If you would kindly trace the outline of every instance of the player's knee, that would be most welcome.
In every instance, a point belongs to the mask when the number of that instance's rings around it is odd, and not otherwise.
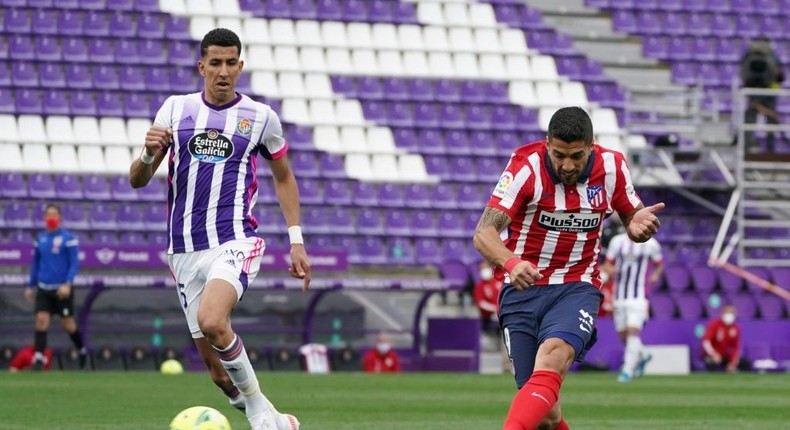
[[[48,329],[50,321],[49,315],[44,313],[40,313],[36,315],[35,319],[35,323],[36,329],[40,331],[44,331]]]
[[[547,415],[549,416],[544,417],[538,425],[536,430],[553,430],[559,425],[561,418],[560,416],[552,416],[552,414]]]
[[[539,350],[535,368],[537,370],[552,370],[563,375],[567,372],[571,365],[575,356],[575,351],[573,346],[561,339],[557,338],[550,338],[543,343]]]
[[[198,324],[201,331],[212,344],[216,344],[215,339],[221,337],[227,329],[228,324],[227,320],[211,314],[206,314],[204,315],[199,315],[198,320]]]

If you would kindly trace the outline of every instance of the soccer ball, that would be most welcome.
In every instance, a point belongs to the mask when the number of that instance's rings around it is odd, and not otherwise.
[[[174,375],[183,373],[184,369],[180,362],[174,359],[170,359],[165,361],[161,364],[160,369],[161,373],[167,375]]]
[[[202,406],[195,406],[182,411],[171,421],[169,429],[172,430],[231,430],[230,424],[226,417],[221,413],[213,408]]]

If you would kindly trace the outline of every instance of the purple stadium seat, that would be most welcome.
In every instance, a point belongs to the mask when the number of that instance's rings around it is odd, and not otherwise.
[[[415,253],[414,246],[408,238],[394,237],[387,240],[385,244],[387,257],[387,264],[400,265],[411,265],[415,263]]]
[[[6,172],[1,174],[0,175],[0,194],[5,198],[25,198],[29,196],[28,188],[24,177],[20,173]]]
[[[417,23],[416,16],[413,9],[409,9],[407,4],[406,6],[387,0],[373,0],[369,7],[369,17],[377,22],[388,23],[408,23],[415,24]]]
[[[314,153],[300,151],[298,152],[294,152],[291,156],[291,160],[292,167],[298,178],[299,177],[303,177],[316,178],[321,176],[320,167],[317,159]]]
[[[169,79],[168,69],[161,67],[145,67],[145,82],[149,91],[155,91],[166,92],[171,90],[171,85]]]
[[[31,18],[28,12],[22,9],[11,8],[6,11],[4,17],[4,21],[3,23],[5,31],[12,34],[26,34],[31,32]]]
[[[783,318],[785,314],[785,300],[771,293],[759,293],[755,295],[760,314],[760,315],[763,320],[778,320]]]
[[[58,33],[57,22],[55,15],[52,11],[44,10],[36,10],[32,15],[32,23],[31,27],[34,34],[45,35],[53,35]]]
[[[443,261],[444,257],[439,251],[439,244],[437,240],[432,238],[418,238],[415,242],[415,256],[418,263],[425,264],[438,264]]]
[[[475,230],[481,216],[482,210],[477,211],[468,211],[463,213],[463,230],[471,232]]]
[[[387,262],[387,254],[383,239],[378,237],[366,237],[359,240],[353,256],[359,263],[372,265],[383,264]],[[351,259],[352,256],[348,257]]]
[[[39,77],[36,69],[33,64],[25,62],[21,62],[17,63],[12,63],[11,76],[12,85],[16,87],[39,87]]]
[[[753,0],[731,0],[728,2],[720,2],[723,3],[729,3],[729,7],[725,5],[720,6],[723,11],[731,11],[737,14],[750,14],[754,11],[754,7]]]
[[[437,176],[443,179],[449,179],[451,175],[449,163],[447,157],[439,155],[428,155],[424,157],[426,165],[427,172],[432,175]]]
[[[5,222],[6,226],[14,228],[29,228],[34,227],[30,209],[27,204],[19,202],[13,202],[4,204],[5,214]]]
[[[383,183],[378,188],[378,201],[379,205],[387,207],[395,207],[399,208],[404,206],[404,198],[402,189],[400,185],[391,183]]]
[[[83,35],[83,27],[82,14],[74,11],[65,10],[58,14],[57,25],[57,34],[61,36],[72,35]]]
[[[375,235],[382,234],[384,230],[381,215],[377,210],[363,208],[356,213],[356,222],[357,230],[360,234],[367,235]]]
[[[439,121],[443,127],[454,128],[462,128],[465,126],[464,113],[459,104],[451,103],[446,103],[439,106]]]
[[[352,189],[353,204],[357,206],[378,206],[378,189],[372,184],[364,182],[355,181],[353,184]]]
[[[83,188],[78,177],[73,175],[55,175],[54,188],[59,199],[69,199],[80,200],[84,198]]]
[[[137,21],[137,36],[144,39],[160,39],[165,36],[164,29],[166,26],[168,29],[167,38],[180,40],[183,38],[175,37],[171,37],[171,29],[169,25],[174,20],[180,19],[183,20],[183,17],[168,17],[169,22],[164,26],[163,26],[161,18],[155,14],[142,14]]]
[[[97,112],[95,98],[93,93],[81,91],[74,91],[70,93],[70,99],[69,101],[71,113],[75,115],[88,116],[96,116]]]
[[[409,92],[406,83],[403,79],[393,78],[384,78],[381,84],[382,92],[386,99],[391,100],[409,100]],[[358,92],[362,89],[358,87]]]
[[[151,39],[146,39],[138,44],[138,50],[140,58],[140,62],[143,64],[152,65],[163,65],[168,64],[167,53],[160,41]]]
[[[118,241],[120,245],[125,246],[142,246],[150,244],[147,239],[143,233],[137,232],[124,232],[119,235]]]
[[[683,35],[687,33],[687,14],[670,12],[660,15],[659,14],[661,23],[659,31],[657,33],[661,34],[678,35]]]
[[[143,34],[140,31],[140,20],[138,20],[138,37],[162,37],[162,33],[166,39],[173,40],[192,40],[189,24],[189,18],[180,16],[166,15],[163,28],[168,28],[166,34],[162,29],[158,36]]]
[[[502,167],[496,158],[490,157],[477,157],[475,163],[475,169],[478,179],[491,183],[495,183],[501,175],[502,171]]]
[[[322,204],[324,203],[322,190],[323,192],[322,182],[315,179],[305,178],[298,181],[298,185],[300,201],[306,204]]]
[[[90,228],[89,227],[84,206],[80,203],[69,203],[62,206],[62,216],[64,225],[68,228],[81,230]]]
[[[106,15],[100,12],[89,12],[84,15],[83,22],[83,29],[82,33],[88,36],[94,36],[105,37],[110,35],[109,22]]]
[[[341,207],[330,208],[326,217],[326,222],[331,228],[331,234],[352,234],[356,233],[355,226],[352,214],[349,209]]]
[[[110,179],[110,187],[112,199],[118,201],[135,201],[139,200],[138,190],[131,187],[126,176],[115,176]]]
[[[357,80],[356,91],[356,97],[365,100],[378,100],[383,98],[384,92],[382,86],[381,79],[374,77],[362,77]],[[397,92],[393,92],[390,98],[388,93],[388,98],[395,100],[401,99],[405,98],[399,96],[403,95]],[[386,81],[394,81],[394,79],[389,79]]]
[[[107,90],[116,90],[121,89],[117,72],[114,66],[102,66],[93,67],[93,87],[95,88]]]
[[[486,102],[486,96],[484,88],[481,82],[477,81],[461,81],[459,86],[460,96],[461,101],[468,102],[466,103],[473,102],[473,103],[480,102]]]
[[[755,37],[763,33],[763,29],[758,27],[758,22],[750,15],[737,14],[735,20],[735,31],[739,36],[744,37],[750,38]],[[780,28],[780,35],[783,33]]]
[[[288,138],[288,143],[290,147],[300,149],[308,150],[313,150],[315,149],[312,143],[313,132],[311,128],[298,126],[293,124],[284,124],[286,132],[285,134]],[[327,160],[322,159],[322,164],[324,172],[327,172],[328,168],[325,164]],[[270,106],[274,106],[274,104],[270,102]],[[272,110],[279,111],[273,107]],[[341,160],[340,159],[342,165],[342,158]]]
[[[611,102],[611,90],[612,84],[610,83],[600,82],[602,83],[589,83],[586,85],[587,95],[589,100],[594,102],[598,102],[605,106]]]
[[[21,60],[33,60],[35,57],[34,46],[31,38],[27,36],[17,35],[13,35],[9,37],[8,52],[8,57],[12,59]]]
[[[40,90],[21,89],[16,91],[16,112],[20,114],[39,114],[42,112],[43,108],[42,100]]]
[[[125,96],[135,95],[140,96],[142,95],[136,91],[142,91],[146,88],[146,84],[144,80],[144,73],[142,68],[128,66],[126,67],[120,67],[120,74],[119,78],[120,88],[125,91],[130,91]],[[145,110],[148,110],[147,104]]]
[[[749,321],[755,318],[756,314],[757,306],[755,299],[751,294],[745,293],[741,293],[737,294],[731,295],[728,298],[730,303],[734,306],[739,317],[743,320]]]
[[[416,210],[411,212],[411,226],[412,234],[416,236],[428,236],[432,237],[438,235],[437,224],[437,220],[433,213],[429,211]]]
[[[647,57],[659,59],[665,59],[669,58],[669,45],[667,37],[659,36],[645,36],[643,42],[643,55]]]
[[[469,257],[467,250],[467,242],[471,242],[462,239],[453,238],[449,239],[445,239],[441,241],[441,253],[444,257],[444,261],[460,261],[466,264],[467,263],[475,259]],[[477,258],[478,261],[480,259],[479,254]]]
[[[433,207],[433,202],[430,197],[430,191],[426,185],[418,184],[410,184],[405,186],[403,198],[406,207],[415,208],[428,208]]]
[[[47,88],[66,88],[65,72],[61,64],[53,63],[41,63],[39,66],[39,77],[41,86]]]
[[[456,80],[441,79],[434,82],[435,94],[436,100],[444,102],[456,102],[461,100],[460,88]]]
[[[86,242],[91,243],[98,246],[117,246],[119,243],[117,236],[114,232],[93,232],[92,237]]]
[[[736,29],[734,19],[732,15],[726,14],[713,14],[711,21],[711,34],[716,35],[720,37],[725,37],[732,36],[736,34]]]
[[[515,123],[517,124],[518,130],[522,131],[539,132],[540,139],[545,138],[538,124],[538,116],[536,110],[523,108],[516,109]]]
[[[675,302],[678,308],[679,314],[681,319],[690,320],[695,320],[702,317],[703,305],[698,295],[693,293],[685,293],[677,296]]]
[[[316,10],[317,18],[323,21],[337,21],[341,19],[343,13],[341,9],[340,2],[337,0],[317,0]],[[252,12],[257,14],[253,9]],[[250,10],[249,8],[244,10]]]
[[[733,293],[742,290],[744,284],[744,280],[738,276],[728,271],[719,268],[718,273],[719,281],[722,291],[727,292]]]
[[[658,320],[668,320],[674,318],[675,310],[675,305],[672,296],[655,294],[650,297],[650,301],[651,317]]]
[[[632,11],[628,10],[617,10],[613,12],[612,18],[613,24],[613,29],[617,31],[631,34],[635,33],[638,29],[636,17]]]
[[[118,226],[125,230],[143,230],[144,226],[143,213],[140,207],[132,205],[120,205],[117,210],[116,222]],[[91,218],[91,222],[93,223],[95,219]]]
[[[321,174],[323,178],[336,179],[347,178],[344,165],[343,157],[339,155],[326,153],[322,153],[319,157],[319,164],[321,168]]]
[[[107,0],[79,0],[79,8],[85,10],[102,10],[106,9],[107,4]]]
[[[455,154],[467,154],[471,153],[469,137],[465,130],[447,130],[445,134],[441,151],[442,153],[449,152]]]
[[[465,264],[458,260],[448,260],[441,263],[439,271],[442,278],[450,282],[451,288],[462,289],[467,285],[471,278],[469,270]],[[447,257],[451,259],[451,255]]]
[[[317,13],[316,6],[313,0],[291,0],[291,15],[293,19],[313,20],[317,18]]]
[[[368,12],[366,2],[359,0],[347,0],[342,2],[342,19],[345,21],[366,21],[368,17]]]
[[[66,64],[66,81],[69,88],[78,89],[88,89],[93,87],[93,85],[89,69],[84,64]]]
[[[31,197],[37,199],[53,199],[56,195],[56,190],[53,179],[49,174],[33,174],[29,176],[28,181],[29,192]]]
[[[376,101],[363,101],[362,104],[363,114],[366,120],[381,124],[386,124],[397,125],[390,122],[388,116],[389,105],[385,103]],[[403,110],[406,105],[401,105],[399,113],[407,117],[409,112],[404,113]]]
[[[790,267],[771,267],[770,270],[771,276],[770,280],[774,283],[786,289],[790,289]]]
[[[663,33],[663,26],[658,14],[652,11],[642,10],[636,14],[636,34],[659,34]],[[664,22],[666,22],[665,18]]]
[[[754,361],[764,359],[773,359],[771,351],[771,344],[768,342],[749,342],[745,347],[744,356],[751,361]]]
[[[409,216],[409,212],[403,210],[393,209],[385,212],[384,229],[384,234],[388,236],[412,236],[414,233],[411,227],[411,221]]]
[[[692,41],[692,53],[695,60],[700,61],[713,61],[716,57],[716,53],[715,38],[694,38]]]
[[[330,80],[333,91],[351,97],[359,97],[356,87],[358,85],[354,78],[345,76],[331,76]],[[364,77],[359,80],[372,80],[379,84],[378,85],[380,88],[380,81],[376,78],[368,78]]]
[[[414,125],[417,127],[436,127],[440,124],[439,113],[436,105],[429,103],[420,103],[415,106],[413,114],[414,120]],[[441,122],[446,126],[448,125]]]
[[[409,103],[395,102],[387,104],[387,109],[385,114],[384,123],[389,125],[396,126],[410,127],[414,125],[412,109]],[[368,118],[366,113],[366,118],[373,120],[377,118]]]
[[[691,279],[689,271],[685,265],[681,264],[667,264],[664,271],[664,275],[665,283],[670,291],[686,291],[689,287]]]
[[[691,39],[686,37],[670,37],[668,45],[668,56],[670,60],[688,60],[692,59]]]
[[[131,14],[126,14],[118,13],[110,15],[109,28],[110,36],[119,38],[134,37],[136,34],[135,24]]]
[[[454,154],[459,155],[495,156],[500,155],[500,149],[496,147],[500,143],[492,132],[488,130],[476,130],[470,132],[469,137],[470,135],[468,146],[462,150],[452,150]],[[501,135],[509,134],[512,138],[516,138],[515,132],[509,131],[503,131],[496,134]],[[514,144],[508,152],[509,155],[518,145]]]
[[[166,206],[160,202],[154,204],[150,204],[143,206],[143,227],[149,231],[167,231],[167,213]]]
[[[422,128],[417,131],[415,150],[425,154],[445,154],[447,151],[446,147],[445,137],[441,130],[434,128]]]
[[[429,200],[432,207],[438,209],[455,209],[459,206],[456,200],[456,192],[453,186],[445,183],[439,183],[431,188]]]
[[[488,191],[484,192],[482,190],[479,186],[462,184],[456,188],[456,200],[458,203],[460,209],[468,209],[481,210],[488,199]]]
[[[702,293],[710,293],[715,288],[717,280],[716,273],[714,269],[704,266],[698,266],[690,269],[691,276],[693,281],[695,291]]]
[[[95,175],[89,175],[84,177],[82,182],[83,184],[84,194],[86,199],[99,201],[110,200],[111,196],[110,185],[107,177]]]
[[[104,9],[105,7],[110,10],[119,11],[130,11],[135,10],[135,3],[139,3],[139,0],[99,0],[96,2],[103,5],[106,1],[106,6],[99,7],[99,9]]]
[[[119,117],[123,115],[123,109],[122,94],[118,92],[107,92],[98,93],[96,102],[97,110],[97,114],[100,116],[110,116]]]
[[[687,34],[694,36],[707,36],[711,34],[711,19],[709,14],[699,13],[691,13],[687,15]]]
[[[313,233],[325,234],[330,232],[331,225],[328,221],[328,216],[333,211],[315,207],[308,207],[304,212],[302,223],[306,226],[309,226],[309,231]]]
[[[10,90],[5,88],[0,87],[0,113],[16,113],[16,109],[14,99],[12,98],[12,94]]]
[[[138,46],[136,41],[123,39],[115,42],[114,47],[114,60],[116,63],[127,64],[139,64],[140,60],[138,50]]]
[[[450,170],[452,179],[458,181],[473,181],[477,179],[477,174],[475,170],[475,166],[471,157],[463,156],[452,156],[450,159]]]
[[[406,83],[408,94],[408,98],[413,101],[429,101],[438,100],[438,98],[434,92],[434,84],[431,80],[418,78],[414,79],[409,79]]]
[[[515,109],[510,106],[495,106],[491,112],[491,120],[490,124],[495,124],[498,131],[509,130],[514,130],[518,127],[515,122]]]
[[[439,231],[443,237],[466,237],[472,234],[464,228],[463,221],[461,214],[457,211],[441,211],[438,215],[439,218],[437,222]]]

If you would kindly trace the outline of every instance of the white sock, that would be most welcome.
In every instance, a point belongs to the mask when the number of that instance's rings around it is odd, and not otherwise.
[[[642,350],[642,344],[640,336],[629,335],[627,337],[624,358],[623,370],[630,375],[632,375],[636,366],[638,363],[640,354]]]
[[[268,412],[277,413],[273,406],[263,394],[260,389],[259,383],[250,362],[242,341],[240,337],[234,334],[234,339],[226,349],[222,350],[217,349],[220,360],[223,366],[226,370],[231,380],[244,397],[246,405],[246,416],[251,417]]]

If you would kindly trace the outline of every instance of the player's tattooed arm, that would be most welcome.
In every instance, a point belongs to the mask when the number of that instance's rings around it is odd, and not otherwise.
[[[486,207],[477,225],[473,239],[475,247],[486,260],[499,267],[504,267],[505,262],[513,256],[512,252],[505,247],[500,237],[500,233],[510,224],[511,220],[510,216],[498,209],[491,207]]]

